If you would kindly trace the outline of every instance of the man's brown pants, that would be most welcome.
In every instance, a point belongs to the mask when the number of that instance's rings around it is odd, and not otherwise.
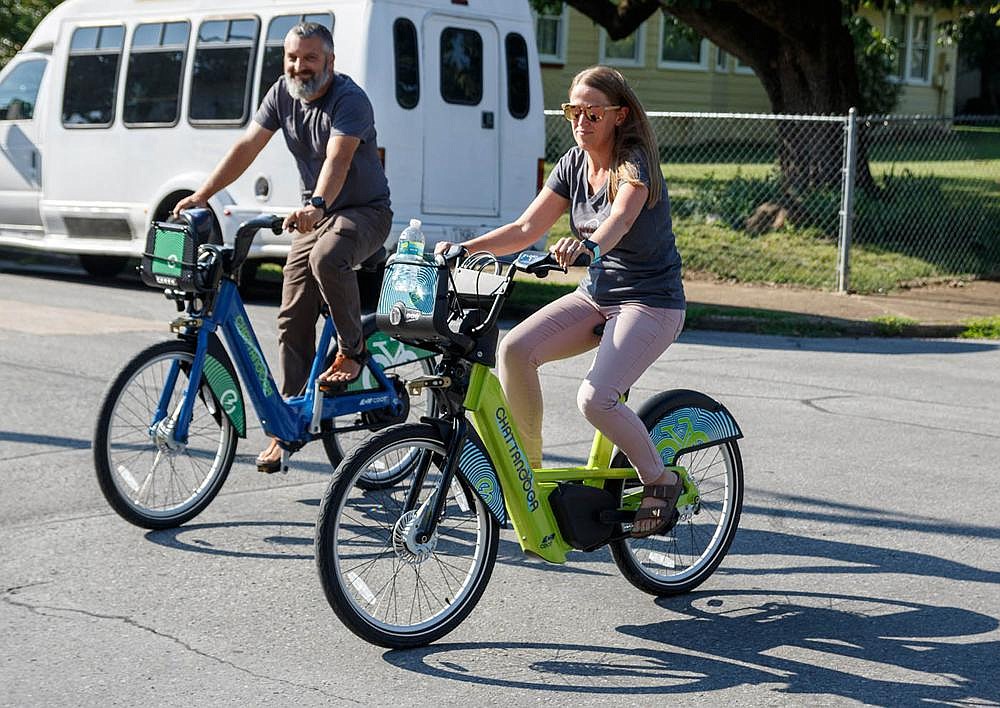
[[[315,353],[316,323],[323,300],[327,303],[336,328],[339,350],[348,356],[356,355],[364,350],[358,282],[354,268],[378,250],[383,244],[391,229],[392,211],[385,207],[360,207],[339,210],[321,220],[312,232],[295,234],[283,273],[282,300],[277,323],[282,396],[297,396],[303,391]]]

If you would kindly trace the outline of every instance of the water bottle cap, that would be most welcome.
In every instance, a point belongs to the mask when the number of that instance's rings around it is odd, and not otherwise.
[[[410,220],[409,225],[412,228],[418,229],[420,228],[422,224],[421,220],[414,218]]]

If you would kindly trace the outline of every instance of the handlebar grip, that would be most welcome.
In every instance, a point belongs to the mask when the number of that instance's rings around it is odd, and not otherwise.
[[[283,231],[283,227],[284,219],[278,216],[272,216],[271,221],[269,227],[272,233],[276,235],[280,235]]]
[[[467,255],[468,249],[464,246],[460,244],[453,244],[443,253],[437,254],[436,261],[440,265],[449,265],[455,262],[459,258]]]

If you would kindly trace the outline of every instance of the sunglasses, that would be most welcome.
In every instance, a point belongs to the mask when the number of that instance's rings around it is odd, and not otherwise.
[[[622,107],[618,105],[598,106],[588,106],[576,105],[569,103],[563,103],[561,107],[564,117],[571,122],[575,122],[582,114],[589,122],[596,123],[603,119],[607,111],[613,111]]]

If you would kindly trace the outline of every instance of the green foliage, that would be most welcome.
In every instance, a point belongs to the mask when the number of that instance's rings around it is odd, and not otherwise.
[[[917,320],[909,318],[893,315],[881,315],[871,319],[871,322],[876,325],[877,331],[880,336],[899,336],[905,333],[908,328],[918,324]]]
[[[62,0],[5,0],[0,6],[0,69],[18,51],[44,16]]]
[[[861,114],[886,114],[894,111],[903,87],[903,83],[890,80],[898,49],[898,42],[886,36],[859,14],[848,17],[846,22],[854,43],[860,93],[860,104],[857,108]]]
[[[988,339],[1000,339],[1000,316],[992,316],[994,317],[974,318],[963,321],[966,328],[959,336],[963,338]]]

